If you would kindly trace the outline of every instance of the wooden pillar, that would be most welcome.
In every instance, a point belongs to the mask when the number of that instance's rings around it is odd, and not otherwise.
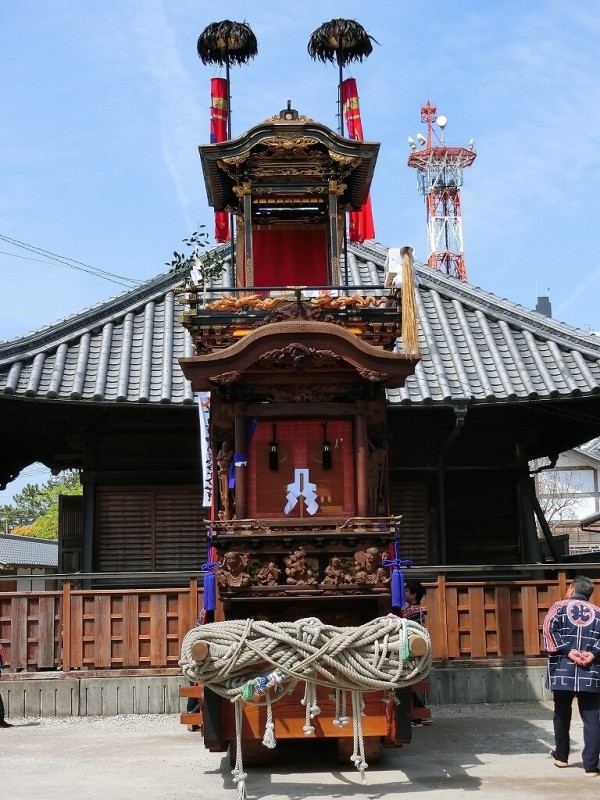
[[[245,233],[244,217],[242,212],[238,212],[236,216],[236,241],[235,272],[232,264],[232,277],[234,274],[236,279],[232,280],[232,286],[242,287],[245,286]]]
[[[457,620],[453,618],[451,621],[448,618],[448,612],[446,592],[446,581],[444,575],[438,575],[437,582],[434,592],[434,599],[437,601],[430,615],[428,624],[432,639],[432,657],[447,661],[449,657],[448,629],[450,621],[454,630],[456,630]]]
[[[519,478],[517,486],[521,524],[523,535],[521,543],[521,554],[523,563],[534,563],[542,560],[539,540],[535,523],[535,507],[534,503],[535,489],[533,478],[528,476]],[[549,551],[555,562],[558,561],[557,555],[552,538],[547,543]]]
[[[331,283],[334,285],[340,284],[339,266],[339,253],[340,247],[338,223],[338,196],[344,189],[338,181],[333,180],[329,182],[329,194],[328,198],[329,214],[329,275]]]
[[[368,448],[366,422],[366,415],[363,413],[357,413],[355,417],[355,431],[354,436],[355,442],[356,464],[356,514],[363,517],[368,516]]]
[[[245,285],[249,287],[254,285],[253,253],[252,238],[252,219],[251,215],[252,207],[251,186],[249,182],[241,184],[240,191],[242,196],[243,214],[244,250]]]
[[[70,581],[64,581],[62,589],[62,663],[61,667],[63,672],[68,672],[71,668],[71,585]]]
[[[81,564],[80,569],[85,573],[91,573],[94,568],[94,550],[96,546],[95,537],[95,483],[96,457],[96,441],[93,435],[87,434],[83,451],[83,469],[81,477],[83,501],[83,528],[81,550]],[[80,585],[83,589],[91,588],[91,580],[83,580]]]
[[[187,630],[191,629],[195,625],[199,615],[198,600],[198,579],[191,577],[189,585],[189,616],[187,622]]]
[[[235,517],[238,519],[244,519],[247,515],[247,493],[246,489],[247,469],[245,464],[235,465]],[[246,445],[246,433],[245,426],[246,418],[240,409],[236,409],[235,422],[235,458],[241,455],[247,460]]]

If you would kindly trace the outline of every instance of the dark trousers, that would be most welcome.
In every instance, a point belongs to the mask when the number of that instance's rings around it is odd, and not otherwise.
[[[3,722],[5,718],[5,712],[4,705],[1,694],[0,696],[0,722]]]
[[[577,698],[579,712],[583,723],[584,748],[582,752],[583,764],[586,771],[595,770],[598,766],[600,750],[600,694],[590,692],[554,691],[554,712],[553,719],[555,738],[555,750],[556,758],[563,761],[568,761],[570,749],[570,740],[569,735],[572,712],[573,698]]]

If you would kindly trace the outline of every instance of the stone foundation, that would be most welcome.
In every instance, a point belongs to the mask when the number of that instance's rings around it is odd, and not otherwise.
[[[84,716],[113,716],[123,714],[178,714],[185,709],[186,700],[179,697],[179,688],[188,682],[182,675],[111,675],[106,673],[88,676],[84,673],[36,673],[30,676],[20,673],[17,677],[4,672],[0,685],[7,717],[26,718]],[[551,699],[551,694],[544,687],[545,665],[503,667],[495,666],[434,667],[429,677],[431,687],[427,697],[428,704],[435,705],[486,703],[531,702]]]

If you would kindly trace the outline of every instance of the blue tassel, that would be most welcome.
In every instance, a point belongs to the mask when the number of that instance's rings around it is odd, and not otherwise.
[[[391,604],[393,608],[403,608],[405,604],[405,584],[403,571],[397,568],[392,572],[391,581]]]
[[[203,604],[205,611],[214,611],[216,607],[216,580],[214,572],[210,571],[204,578],[204,595]]]

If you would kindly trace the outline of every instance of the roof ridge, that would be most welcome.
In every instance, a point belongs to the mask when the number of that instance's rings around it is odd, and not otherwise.
[[[182,277],[176,270],[160,274],[133,288],[77,312],[53,323],[46,325],[23,336],[0,342],[0,363],[7,363],[14,359],[26,357],[30,352],[39,350],[41,344],[58,344],[75,336],[83,330],[87,330],[96,322],[106,322],[112,317],[123,315],[133,307],[147,303],[154,295],[159,294],[168,287],[173,287],[181,282]]]
[[[417,263],[416,272],[422,280],[422,285],[428,288],[443,288],[444,293],[450,293],[457,299],[477,307],[487,308],[497,316],[507,322],[518,322],[520,327],[526,328],[536,335],[543,331],[566,344],[570,343],[576,345],[579,350],[586,349],[591,356],[597,358],[600,352],[600,338],[572,326],[567,323],[554,319],[476,286],[464,282],[440,272],[427,265]],[[535,315],[535,323],[531,319],[531,314]]]
[[[58,540],[47,539],[42,537],[27,536],[23,535],[11,534],[2,532],[0,535],[0,539],[8,539],[12,541],[15,540],[23,541],[25,543],[32,543],[49,544],[58,545]]]

